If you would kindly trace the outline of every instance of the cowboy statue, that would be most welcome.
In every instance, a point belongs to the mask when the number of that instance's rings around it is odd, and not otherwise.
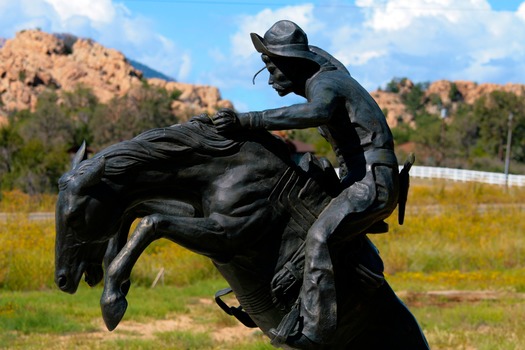
[[[240,113],[225,109],[218,112],[213,118],[220,132],[233,132],[242,128],[275,130],[298,129],[316,127],[332,146],[339,163],[342,190],[319,216],[308,232],[305,243],[305,260],[303,281],[298,301],[298,312],[293,317],[294,330],[300,328],[299,336],[290,337],[290,326],[281,325],[271,332],[276,345],[287,345],[298,348],[315,349],[329,345],[337,324],[337,305],[333,266],[328,246],[328,241],[350,240],[358,235],[374,232],[386,232],[389,228],[383,220],[391,215],[397,205],[400,195],[398,165],[394,150],[393,137],[382,111],[367,91],[353,78],[342,64],[324,51],[308,44],[306,33],[296,24],[286,19],[274,24],[262,37],[252,32],[251,37],[255,49],[259,52],[270,75],[268,83],[282,96],[293,93],[306,98],[306,102],[280,108]]]

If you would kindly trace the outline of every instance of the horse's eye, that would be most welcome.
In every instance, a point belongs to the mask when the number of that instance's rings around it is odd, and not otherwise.
[[[80,213],[76,212],[78,213],[72,213],[68,218],[68,225],[74,228],[80,228],[84,226],[85,224],[84,220],[84,216]]]

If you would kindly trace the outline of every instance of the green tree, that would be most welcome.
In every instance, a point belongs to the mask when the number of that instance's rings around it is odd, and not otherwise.
[[[72,143],[74,128],[70,120],[62,108],[58,104],[59,98],[55,91],[45,91],[39,98],[34,112],[25,110],[14,113],[9,122],[9,129],[4,131],[5,143],[10,143],[9,147],[4,147],[5,154],[4,158],[9,162],[9,167],[4,169],[5,173],[2,179],[2,189],[9,189],[17,188],[29,193],[56,192],[56,181],[66,168],[68,161],[67,147]]]
[[[385,92],[398,93],[399,93],[400,89],[400,84],[402,81],[408,79],[406,78],[402,78],[394,77],[391,81],[387,83],[385,88]]]
[[[174,98],[178,98],[176,94],[170,94],[164,89],[144,84],[143,86],[135,89],[128,94],[122,97],[115,97],[106,105],[99,105],[95,111],[90,125],[92,130],[95,143],[98,147],[103,147],[115,142],[131,138],[148,129],[176,124],[178,120],[171,111],[171,105]]]
[[[419,111],[424,107],[423,100],[425,91],[428,87],[428,83],[416,83],[409,91],[401,96],[403,102],[410,113],[415,114]]]
[[[10,180],[15,167],[15,159],[17,153],[23,145],[23,139],[15,130],[13,123],[10,123],[1,127],[0,128],[0,188],[10,187]]]
[[[34,139],[24,143],[17,152],[13,154],[13,160],[11,170],[2,179],[2,189],[12,189],[16,188],[30,194],[45,193],[49,193],[56,192],[56,184],[58,179],[65,170],[65,165],[68,161],[68,154],[61,148],[56,148],[46,149],[40,140]]]
[[[447,125],[445,138],[447,153],[452,157],[459,158],[468,163],[469,163],[474,155],[474,151],[479,138],[479,127],[474,117],[473,108],[470,106],[462,103],[452,117],[452,121]]]
[[[489,155],[503,161],[504,159],[509,127],[508,120],[509,115],[513,114],[513,139],[517,140],[513,145],[513,158],[519,161],[525,161],[525,144],[522,142],[525,137],[525,100],[513,93],[501,91],[495,91],[487,95],[482,97],[475,102],[474,107],[474,115],[479,126],[479,146]]]
[[[413,138],[414,130],[409,125],[409,124],[401,122],[395,127],[391,129],[394,139],[394,140],[397,145],[402,144],[408,142]]]
[[[449,98],[452,102],[457,102],[462,100],[463,98],[462,94],[461,93],[458,88],[456,83],[452,83],[449,92],[448,96]]]
[[[314,145],[315,152],[317,157],[325,157],[331,162],[334,167],[337,167],[338,165],[335,154],[333,151],[332,147],[326,139],[322,136],[321,136],[316,128],[308,128],[306,129],[300,129],[294,130],[290,132],[290,138],[309,144]]]
[[[69,92],[64,92],[62,95],[61,109],[71,125],[72,131],[70,143],[68,146],[79,146],[84,140],[90,144],[93,142],[94,138],[92,128],[92,121],[99,104],[98,99],[90,88],[80,85],[74,90]]]
[[[40,95],[35,109],[34,113],[22,112],[17,115],[17,127],[20,134],[26,142],[33,139],[39,140],[44,148],[48,148],[68,145],[73,142],[74,127],[71,121],[66,115],[61,107],[57,103],[59,98],[56,92],[52,91],[46,91]]]
[[[420,159],[424,165],[438,166],[442,165],[446,152],[445,153],[446,143],[444,139],[446,125],[438,116],[427,113],[420,113],[415,116],[415,121],[417,126],[413,133],[412,141],[418,143],[423,149],[423,153],[427,155],[427,159]]]

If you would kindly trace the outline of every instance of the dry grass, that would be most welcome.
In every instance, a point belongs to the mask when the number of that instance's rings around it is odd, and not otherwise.
[[[509,205],[525,203],[525,189],[513,188],[509,191],[497,186],[467,183],[419,182],[412,185],[408,204],[409,208],[440,204],[448,209],[438,213],[421,211],[412,215],[408,214],[403,226],[398,225],[394,215],[389,219],[390,233],[371,237],[382,253],[387,273],[391,280],[400,282],[414,280],[431,284],[435,286],[458,286],[469,283],[479,288],[487,286],[508,286],[517,290],[524,290],[525,246],[525,220],[519,219],[523,216],[522,207]],[[34,198],[19,192],[3,193],[0,203],[0,211],[22,214],[12,215],[0,228],[0,288],[16,290],[38,289],[53,287],[54,222],[30,222],[27,217],[28,212],[54,207],[54,197],[47,195]],[[216,277],[217,273],[208,259],[194,254],[167,241],[159,241],[150,246],[140,259],[133,273],[135,283],[149,286],[162,268],[166,270],[161,282],[170,285],[187,285],[206,278]],[[502,208],[485,212],[478,211],[478,205],[487,203],[506,204]]]

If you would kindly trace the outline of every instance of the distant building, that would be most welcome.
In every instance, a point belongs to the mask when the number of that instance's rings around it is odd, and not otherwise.
[[[313,145],[309,144],[297,140],[289,139],[289,132],[285,130],[276,130],[271,133],[282,139],[288,146],[290,150],[291,156],[294,162],[298,164],[302,156],[307,153],[315,154],[315,149]]]

